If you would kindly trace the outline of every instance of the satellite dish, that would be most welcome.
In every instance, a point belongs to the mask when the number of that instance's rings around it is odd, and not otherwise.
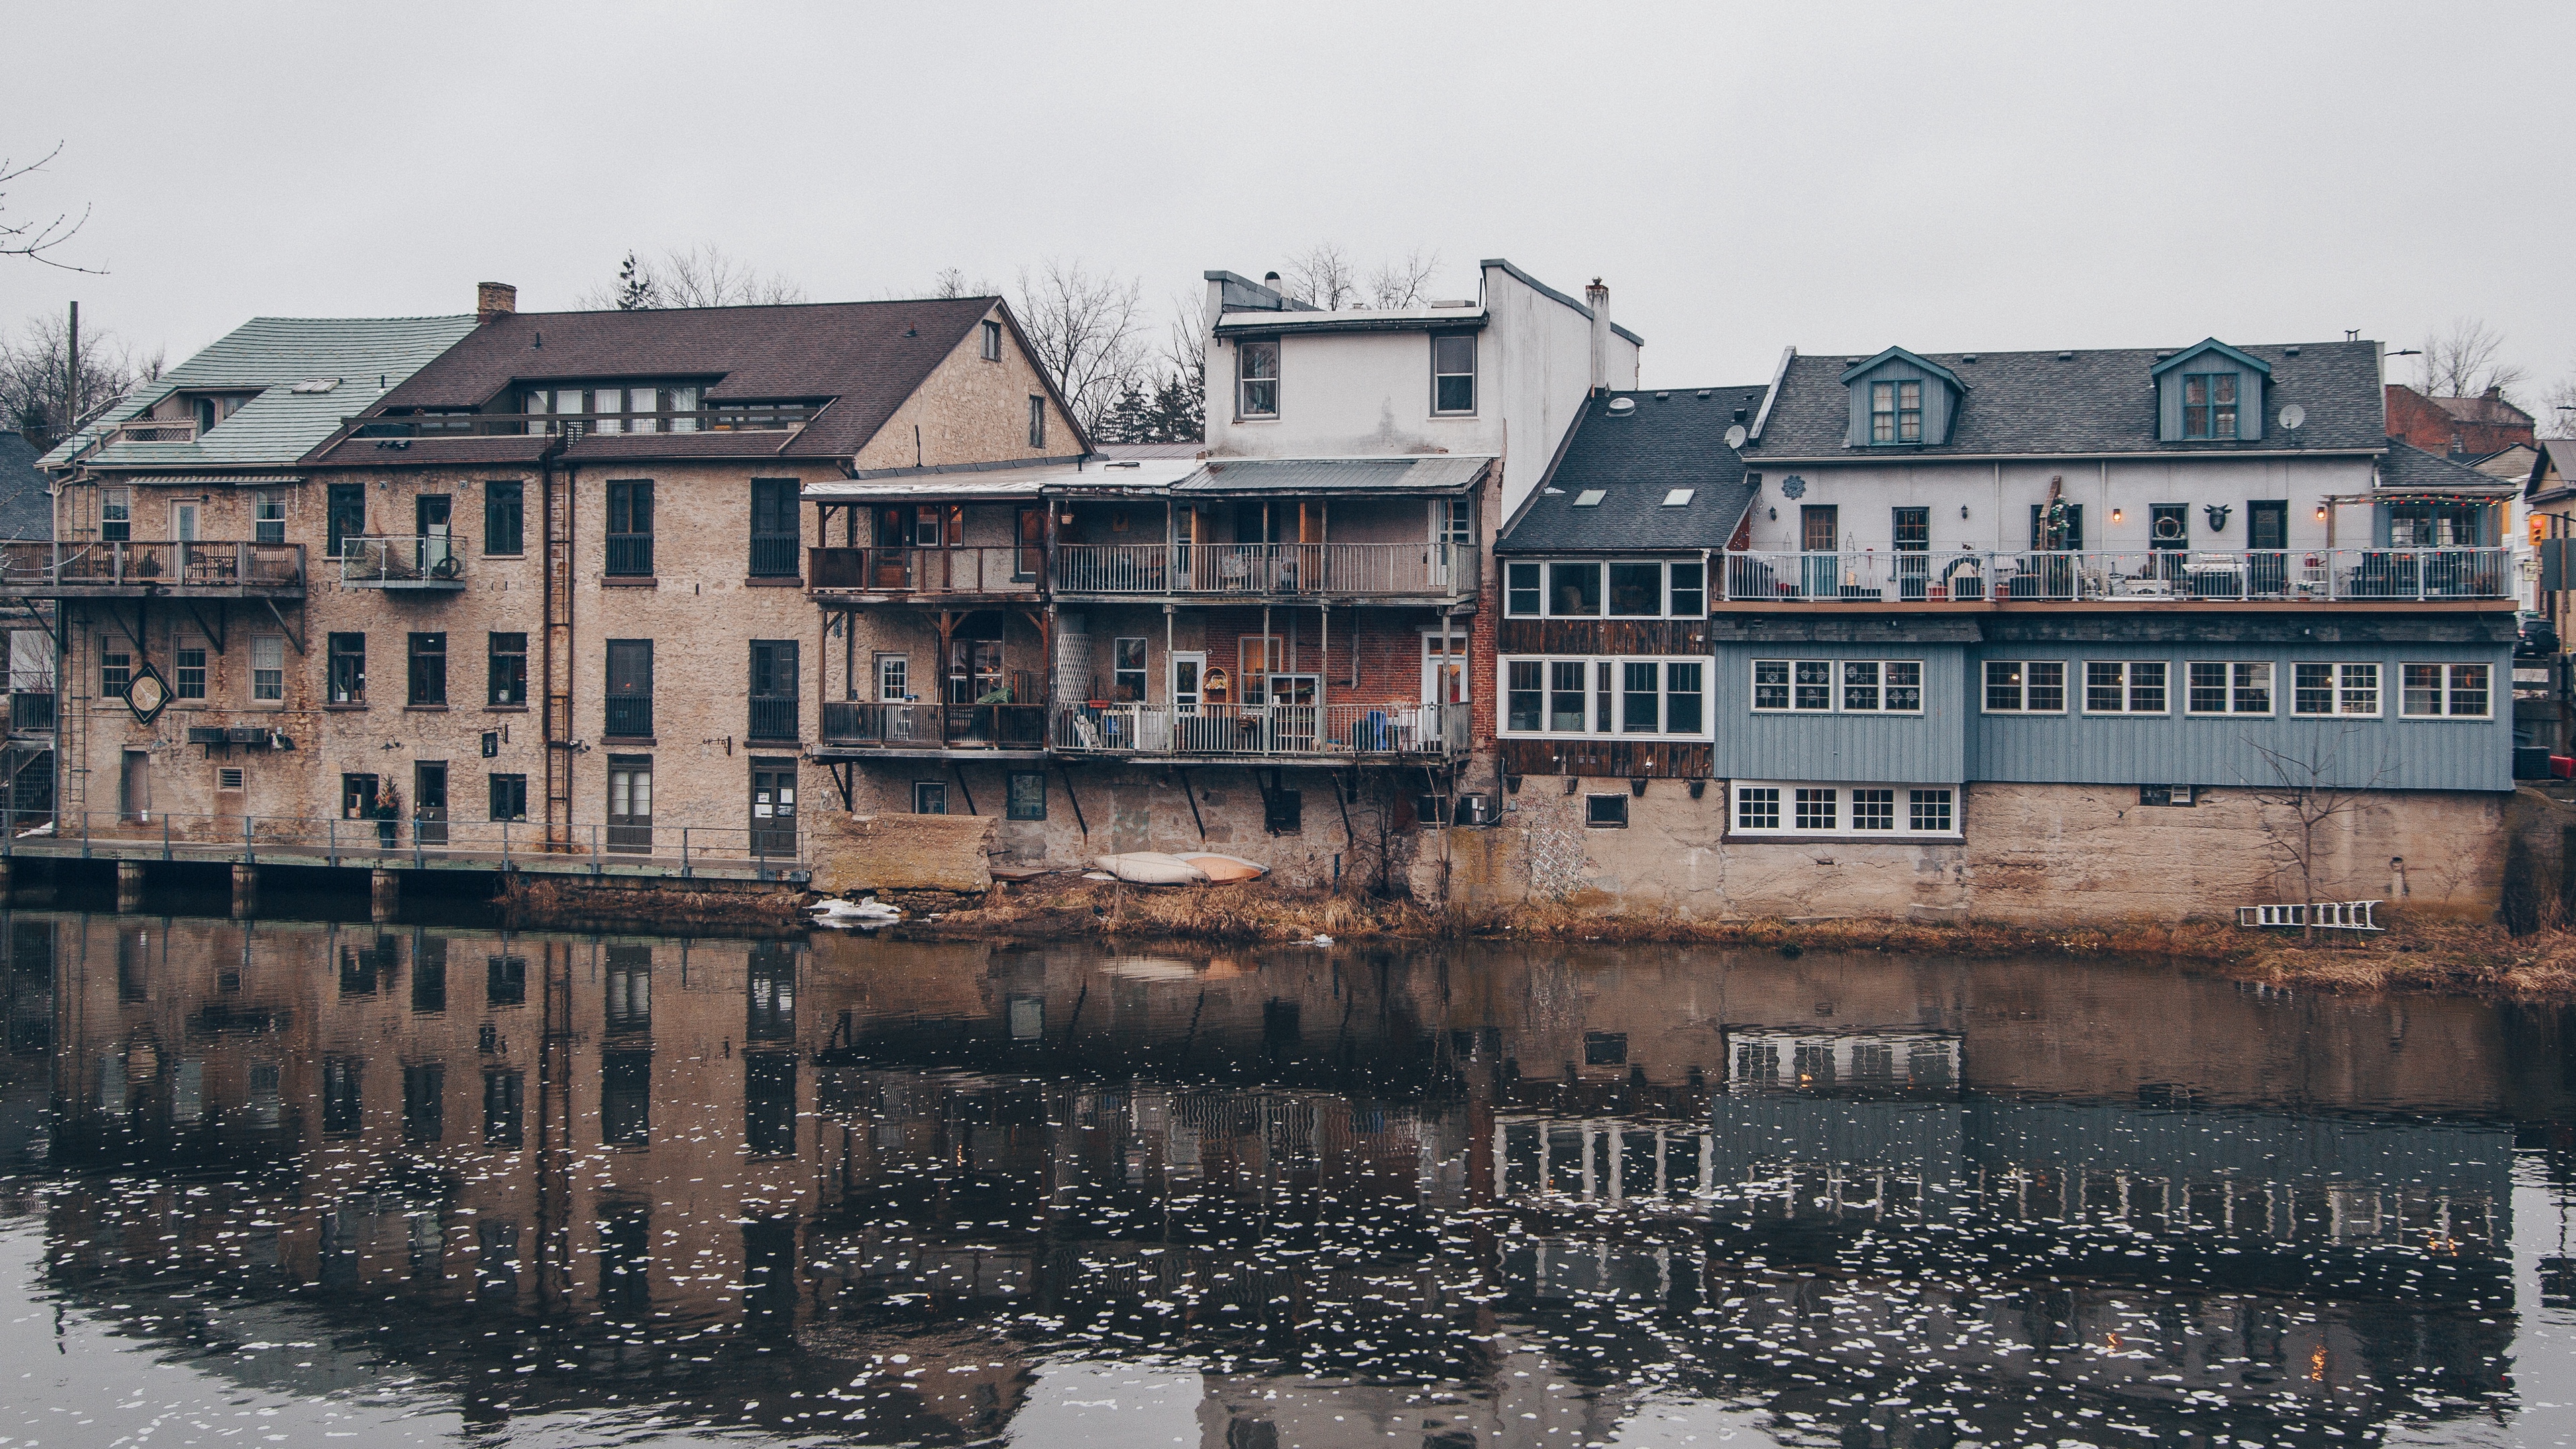
[[[2282,428],[2293,432],[2303,426],[2306,416],[2304,408],[2296,403],[2283,406],[2279,415],[2279,421]]]
[[[1748,436],[1747,430],[1741,424],[1730,426],[1724,436],[1725,444],[1731,449],[1740,449],[1746,441]]]

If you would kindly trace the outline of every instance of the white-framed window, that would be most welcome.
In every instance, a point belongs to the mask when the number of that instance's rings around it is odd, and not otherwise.
[[[2169,713],[2169,663],[2165,661],[2089,661],[2085,663],[2084,712],[2088,714],[2142,714],[2161,715]]]
[[[1708,735],[1707,658],[1595,657],[1504,657],[1498,663],[1503,683],[1500,728],[1506,736],[1571,735],[1705,739]]]
[[[1891,783],[1855,783],[1737,781],[1731,783],[1730,835],[1751,837],[1958,838],[1957,787]]]
[[[2422,664],[2404,664],[2401,713],[2406,718],[2489,718],[2492,710],[2491,665],[2485,664],[2434,663]]]
[[[2335,716],[2376,718],[2382,715],[2381,666],[2377,663],[2300,663],[2293,664],[2293,714],[2300,716]]]
[[[2274,663],[2267,661],[2192,661],[2187,663],[2186,709],[2188,714],[2204,716],[2272,715]]]
[[[132,535],[132,489],[127,487],[110,487],[100,489],[100,540],[108,542],[130,541]]]
[[[1989,660],[1983,664],[1984,710],[1988,713],[2058,714],[2066,712],[2066,665],[2061,661],[2019,661]]]
[[[1503,565],[1508,617],[1706,618],[1706,564],[1697,558],[1684,560],[1604,560],[1512,561]]]
[[[202,703],[207,699],[208,683],[208,644],[203,638],[181,635],[174,640],[172,681],[174,699],[186,703]]]
[[[1275,338],[1241,340],[1236,346],[1237,366],[1237,388],[1236,413],[1238,418],[1277,418],[1280,407],[1280,342]]]
[[[254,490],[252,497],[254,542],[265,544],[283,544],[286,534],[286,493],[278,489]]]
[[[910,697],[908,655],[897,653],[879,653],[874,656],[875,673],[877,689],[876,698],[882,702],[902,702]]]
[[[283,701],[283,684],[285,669],[285,638],[277,635],[258,635],[251,640],[252,687],[251,696],[254,703],[277,703]]]
[[[1815,660],[1759,659],[1752,661],[1752,710],[1765,713],[1804,713],[1843,712],[1920,714],[1923,709],[1923,662],[1918,660]]]
[[[1476,410],[1475,384],[1476,338],[1473,333],[1438,334],[1431,338],[1433,413],[1440,415],[1472,415]]]

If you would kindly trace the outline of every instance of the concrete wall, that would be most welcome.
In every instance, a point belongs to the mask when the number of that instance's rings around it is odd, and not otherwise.
[[[2239,905],[2299,899],[2303,892],[2279,842],[2294,831],[2287,814],[2238,790],[2211,792],[2193,807],[2142,807],[2133,788],[1976,783],[1964,790],[1963,840],[1953,843],[1743,840],[1728,836],[1723,782],[1692,800],[1682,782],[1657,780],[1629,801],[1630,825],[1622,830],[1584,827],[1584,795],[1630,792],[1625,781],[1580,780],[1572,795],[1551,779],[1532,777],[1508,800],[1501,827],[1449,831],[1455,896],[1488,905],[1549,898],[1606,909],[1671,912],[1693,918],[1768,917],[1904,918],[1916,908],[2041,926],[2229,917]],[[2505,864],[2505,795],[2466,792],[2387,792],[2321,828],[2317,896],[2322,899],[2385,898],[2396,910],[2483,922],[2495,911]],[[1417,894],[1430,890],[1433,852],[1425,849],[1414,867]]]

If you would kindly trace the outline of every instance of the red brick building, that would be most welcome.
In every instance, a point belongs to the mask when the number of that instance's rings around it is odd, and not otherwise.
[[[2385,384],[2386,429],[2390,436],[2437,455],[2460,459],[2478,459],[2518,445],[2529,446],[2534,442],[2534,418],[2492,387],[2477,397],[2433,397],[2403,383]]]

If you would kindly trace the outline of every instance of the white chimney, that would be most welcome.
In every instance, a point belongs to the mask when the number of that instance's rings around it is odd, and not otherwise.
[[[1591,311],[1591,324],[1589,354],[1591,391],[1596,394],[1607,391],[1611,335],[1608,308],[1608,287],[1596,276],[1585,290],[1586,302]]]

